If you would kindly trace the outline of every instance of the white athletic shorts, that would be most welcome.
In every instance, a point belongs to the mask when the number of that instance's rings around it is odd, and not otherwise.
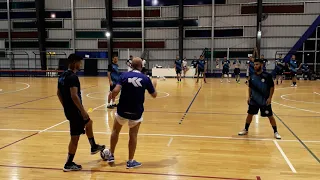
[[[132,128],[139,124],[139,123],[143,121],[143,117],[139,118],[141,119],[136,120],[132,120],[124,118],[120,116],[116,113],[115,114],[115,118],[119,124],[123,126],[127,121],[128,123],[129,128]]]

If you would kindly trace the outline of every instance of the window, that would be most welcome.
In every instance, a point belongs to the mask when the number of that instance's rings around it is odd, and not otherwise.
[[[304,62],[307,63],[314,63],[315,59],[315,53],[313,52],[305,52],[304,55]],[[298,60],[300,60],[299,58]],[[302,58],[301,59],[302,61]]]
[[[10,15],[12,19],[19,19],[32,18],[36,18],[36,12],[11,12]]]
[[[10,4],[10,8],[13,9],[17,9],[32,8],[36,8],[35,6],[35,2],[11,2]]]
[[[76,32],[76,38],[106,38],[105,33],[105,31],[80,31]],[[124,32],[116,31],[117,32],[113,32],[112,36],[114,37],[112,38],[141,38],[142,36],[141,32],[131,32],[133,31],[128,32]]]
[[[13,28],[18,29],[24,29],[37,28],[37,26],[36,21],[32,21],[28,22],[13,22]],[[45,27],[48,28],[62,28],[63,24],[62,21],[46,21],[45,23]]]
[[[83,58],[88,58],[85,56],[89,56],[89,58],[107,58],[108,56],[107,57],[107,52],[94,52],[80,51],[76,51],[76,53],[77,55],[82,57]]]
[[[150,1],[145,1],[145,6],[163,6],[178,5],[178,1],[174,0],[162,0],[154,1],[148,0]],[[195,5],[208,4],[212,4],[212,0],[184,0],[184,5]],[[128,0],[128,6],[141,6],[141,0]],[[218,4],[225,4],[226,2],[226,0],[215,0],[215,3]],[[156,2],[158,3],[155,3]]]
[[[132,27],[141,27],[141,21],[113,21],[113,27],[119,27],[119,28],[123,27],[124,28],[129,27],[127,28]],[[107,25],[106,21],[101,21],[101,28],[106,28],[107,26]]]
[[[315,50],[315,41],[313,40],[306,40],[305,43],[305,50]]]
[[[141,17],[141,11],[139,10],[115,10],[117,11],[113,11],[113,17]],[[160,10],[145,10],[145,17],[160,17]]]
[[[265,5],[264,7],[263,5],[263,12],[266,13],[304,13],[304,6],[302,5],[268,5],[270,6]],[[257,7],[255,6],[242,6],[241,9],[241,14],[256,14],[257,10]]]
[[[51,14],[55,14],[56,16],[56,18],[71,18],[71,11],[46,11],[46,18],[51,18]]]
[[[179,21],[177,20],[154,20],[152,21],[145,21],[145,27],[178,27],[179,25]],[[124,27],[122,28],[131,27],[141,27],[141,21],[113,21],[113,27],[118,28]],[[197,20],[184,20],[184,26],[198,26],[198,24]],[[101,28],[106,28],[107,24],[105,20],[102,20],[101,23]]]
[[[39,43],[36,41],[30,41],[14,42],[14,40],[11,44],[12,48],[37,48],[39,47]],[[9,47],[9,43],[7,41],[5,44],[6,48],[8,48]]]
[[[228,37],[243,36],[243,29],[224,29],[222,30],[215,30],[214,36],[217,37]],[[185,37],[211,37],[211,30],[186,30],[185,33]]]
[[[63,22],[61,21],[46,21],[45,24],[45,28],[63,28]]]
[[[230,51],[229,53],[229,57],[232,58],[247,58],[248,56],[248,54],[252,54],[252,51]]]
[[[46,43],[46,47],[49,48],[70,48],[70,44],[69,41],[47,41]]]
[[[7,12],[0,12],[0,19],[7,19]]]

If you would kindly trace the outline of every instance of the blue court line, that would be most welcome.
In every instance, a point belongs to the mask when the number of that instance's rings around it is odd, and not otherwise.
[[[179,122],[180,125],[184,119],[189,111],[189,109],[190,109],[192,105],[199,93],[202,87],[202,85],[201,85],[194,97],[188,107],[183,116]]]
[[[283,125],[292,133],[295,137],[304,147],[318,162],[319,164],[320,162],[320,161],[318,157],[314,154],[304,142],[291,130],[279,116],[274,113],[274,114]]]

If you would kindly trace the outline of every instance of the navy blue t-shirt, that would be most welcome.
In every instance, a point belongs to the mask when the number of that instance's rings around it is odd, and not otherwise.
[[[249,65],[249,76],[250,76],[255,73],[254,66],[254,62],[253,61],[250,61],[246,63]]]
[[[77,107],[74,103],[71,97],[71,95],[70,88],[75,87],[79,88],[77,93],[79,98],[82,104],[81,89],[80,82],[77,75],[72,71],[71,70],[67,70],[60,75],[58,79],[58,90],[62,98],[64,110],[67,117],[69,115],[66,113],[72,113],[77,112],[79,111]]]
[[[182,70],[182,65],[183,61],[181,60],[177,60],[175,61],[176,69],[177,70]]]
[[[118,82],[120,78],[120,74],[118,66],[118,64],[117,64],[111,63],[113,64],[109,64],[108,67],[108,72],[110,72],[111,79],[113,83],[113,84],[117,84],[117,82]]]
[[[289,63],[289,65],[291,72],[292,72],[296,73],[297,72],[298,64],[297,60],[293,60],[291,59]]]
[[[151,81],[147,76],[138,71],[134,70],[134,71],[123,73],[120,77],[120,81],[117,83],[122,86],[121,93],[117,110],[118,115],[119,115],[124,118],[132,120],[137,120],[141,118],[144,111],[144,106],[143,106],[145,99],[145,90],[147,90],[150,94],[154,94],[155,90]]]
[[[270,95],[270,90],[273,86],[274,88],[274,83],[273,78],[271,74],[266,72],[263,72],[259,75],[255,73],[251,75],[249,81],[249,86],[251,90],[250,99],[249,105],[259,106],[266,106],[266,102]]]
[[[277,58],[276,63],[275,69],[278,71],[282,71],[283,70],[285,65],[284,66],[284,62],[283,59],[278,59]]]
[[[263,71],[266,71],[266,67],[268,63],[268,60],[266,59],[262,59],[263,63]]]
[[[308,64],[304,63],[304,65],[303,63],[301,67],[302,71],[303,72],[306,73],[304,72],[309,72],[309,69]]]
[[[225,59],[222,63],[223,65],[223,69],[230,69],[230,61],[228,60],[225,61]]]
[[[205,60],[200,60],[202,59],[198,60],[198,70],[203,71],[204,71],[205,66],[206,62]]]

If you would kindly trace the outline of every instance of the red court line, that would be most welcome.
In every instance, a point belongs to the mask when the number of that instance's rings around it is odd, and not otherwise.
[[[33,136],[38,134],[38,132],[35,133],[25,137],[13,142],[2,147],[0,149],[1,150],[12,145],[24,140],[29,138]]]
[[[121,171],[95,170],[80,170],[83,172],[107,173],[124,174],[128,174],[145,175],[164,176],[183,177],[192,178],[196,178],[215,179],[234,180],[255,180],[257,179],[252,179],[234,178],[219,177],[211,176],[207,176],[193,175],[175,174],[158,173],[144,172],[133,172],[129,170],[127,171]],[[38,167],[26,166],[8,165],[0,165],[0,167],[13,168],[30,169],[45,170],[49,170],[62,171],[62,168],[56,168]],[[259,177],[258,175],[257,178]]]

